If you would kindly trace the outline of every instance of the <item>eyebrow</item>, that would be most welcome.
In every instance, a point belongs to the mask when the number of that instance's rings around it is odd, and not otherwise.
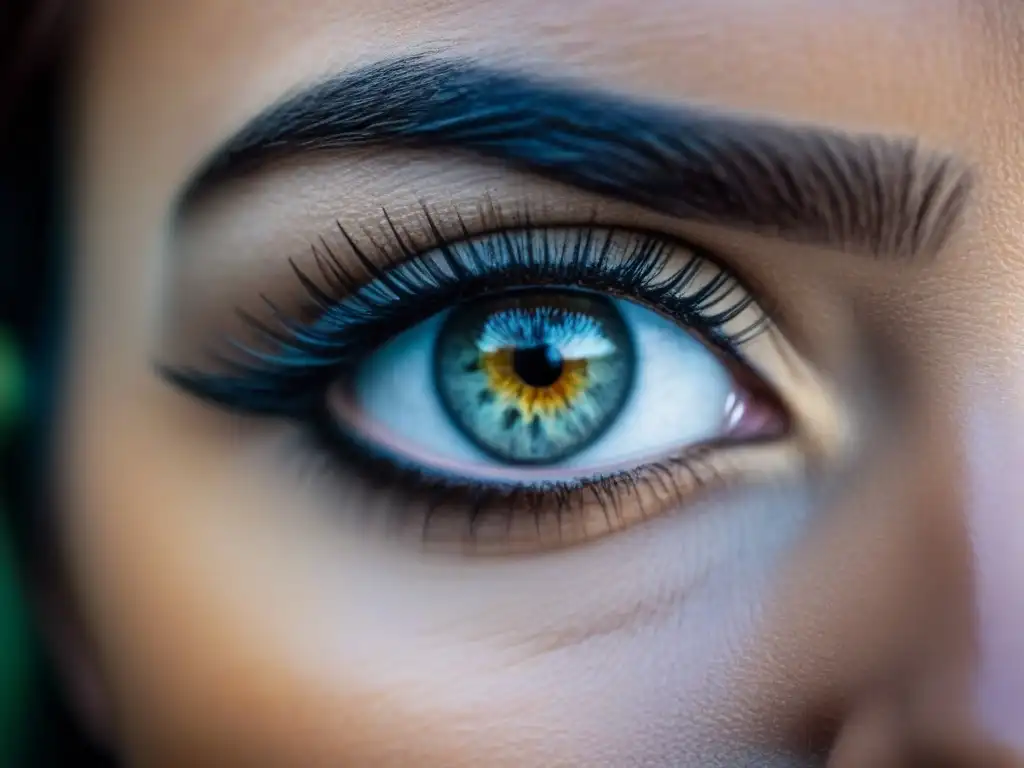
[[[184,191],[181,205],[187,208],[212,188],[288,155],[376,146],[463,153],[683,219],[742,229],[780,238],[875,254],[908,256],[940,250],[956,229],[969,197],[972,177],[966,164],[952,154],[924,150],[915,138],[849,133],[818,127],[788,124],[697,107],[654,104],[567,83],[485,66],[466,59],[413,56],[379,62],[322,82],[290,96],[259,115],[210,157]]]

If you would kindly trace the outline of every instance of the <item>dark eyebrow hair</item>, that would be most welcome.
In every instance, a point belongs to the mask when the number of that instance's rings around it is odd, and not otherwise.
[[[274,158],[299,153],[383,145],[399,148],[449,150],[504,162],[507,166],[681,218],[749,230],[782,238],[880,254],[908,255],[939,249],[954,231],[968,198],[972,180],[966,164],[950,154],[924,151],[913,138],[849,134],[830,129],[786,124],[695,107],[658,105],[538,77],[490,68],[465,59],[413,56],[376,63],[323,82],[290,97],[259,115],[209,159],[184,192],[182,206],[188,206],[212,186],[251,171]]]

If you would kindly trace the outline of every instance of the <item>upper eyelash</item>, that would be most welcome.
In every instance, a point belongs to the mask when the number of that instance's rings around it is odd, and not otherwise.
[[[455,304],[497,290],[562,285],[576,286],[645,303],[704,335],[707,341],[731,354],[770,325],[768,315],[759,309],[754,320],[738,332],[725,334],[722,327],[756,304],[735,276],[720,266],[718,274],[692,295],[684,295],[703,265],[715,262],[701,248],[652,231],[597,225],[520,226],[473,234],[460,218],[461,237],[445,236],[430,210],[423,208],[423,226],[430,234],[430,244],[421,246],[384,211],[385,223],[379,237],[366,237],[376,252],[372,258],[339,221],[336,229],[364,275],[356,276],[324,238],[312,250],[319,282],[292,260],[290,265],[309,302],[296,314],[287,313],[264,295],[272,319],[264,321],[241,309],[239,314],[269,349],[228,340],[237,357],[216,354],[226,372],[218,375],[183,369],[164,369],[165,375],[187,390],[236,411],[265,415],[309,412],[311,398],[338,373],[409,326]],[[574,233],[557,252],[544,231]],[[614,242],[625,235],[630,246],[625,257],[609,258]],[[682,266],[669,268],[669,260],[681,251],[691,254]],[[494,249],[498,243],[505,270],[495,270]],[[441,264],[422,256],[436,252]]]

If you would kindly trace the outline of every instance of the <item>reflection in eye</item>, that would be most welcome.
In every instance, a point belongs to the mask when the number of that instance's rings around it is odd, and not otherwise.
[[[388,225],[389,245],[373,237],[375,253],[367,253],[341,229],[348,257],[325,247],[318,253],[316,274],[295,270],[311,304],[291,312],[275,305],[273,324],[248,317],[261,339],[228,361],[224,372],[168,369],[169,379],[198,397],[237,413],[296,421],[332,459],[348,485],[362,485],[380,504],[431,538],[450,537],[481,550],[564,544],[611,532],[684,504],[692,493],[720,481],[742,479],[750,466],[750,451],[773,446],[786,438],[790,416],[770,387],[743,356],[742,348],[770,328],[765,314],[735,277],[692,247],[660,234],[603,227],[510,229],[447,241],[428,213],[424,227],[434,242],[419,249],[410,233]],[[746,461],[731,459],[739,449]]]

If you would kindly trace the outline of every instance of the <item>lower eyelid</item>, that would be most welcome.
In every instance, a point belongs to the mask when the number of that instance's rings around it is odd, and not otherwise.
[[[477,491],[475,496],[441,483],[434,494],[405,494],[391,486],[386,489],[364,488],[372,496],[386,490],[388,501],[382,510],[380,503],[373,505],[373,515],[383,515],[388,537],[431,553],[498,557],[538,553],[592,542],[675,512],[682,514],[698,500],[723,495],[733,486],[748,489],[767,483],[782,483],[800,476],[804,468],[800,450],[793,440],[785,438],[768,442],[698,447],[624,472],[556,491],[521,487],[512,491]],[[364,478],[351,476],[351,469],[341,471],[345,487],[366,482]]]
[[[479,476],[455,461],[449,465],[433,456],[418,456],[402,445],[391,456],[378,453],[388,442],[375,433],[373,449],[352,438],[359,433],[360,410],[345,407],[345,398],[335,398],[333,406],[344,410],[335,415],[352,430],[339,434],[334,427],[319,435],[315,449],[335,454],[341,461],[331,462],[332,471],[350,499],[361,487],[375,518],[383,518],[388,537],[431,552],[499,556],[534,553],[586,543],[677,511],[682,513],[697,500],[741,485],[746,488],[766,482],[779,482],[799,476],[804,466],[802,449],[786,424],[771,420],[772,409],[761,409],[752,401],[745,417],[718,442],[692,446],[661,456],[636,457],[615,467],[589,467],[587,475],[566,483],[565,468],[547,471],[530,469],[479,472]],[[338,424],[332,417],[322,417],[318,424]],[[375,526],[382,520],[366,521]]]

